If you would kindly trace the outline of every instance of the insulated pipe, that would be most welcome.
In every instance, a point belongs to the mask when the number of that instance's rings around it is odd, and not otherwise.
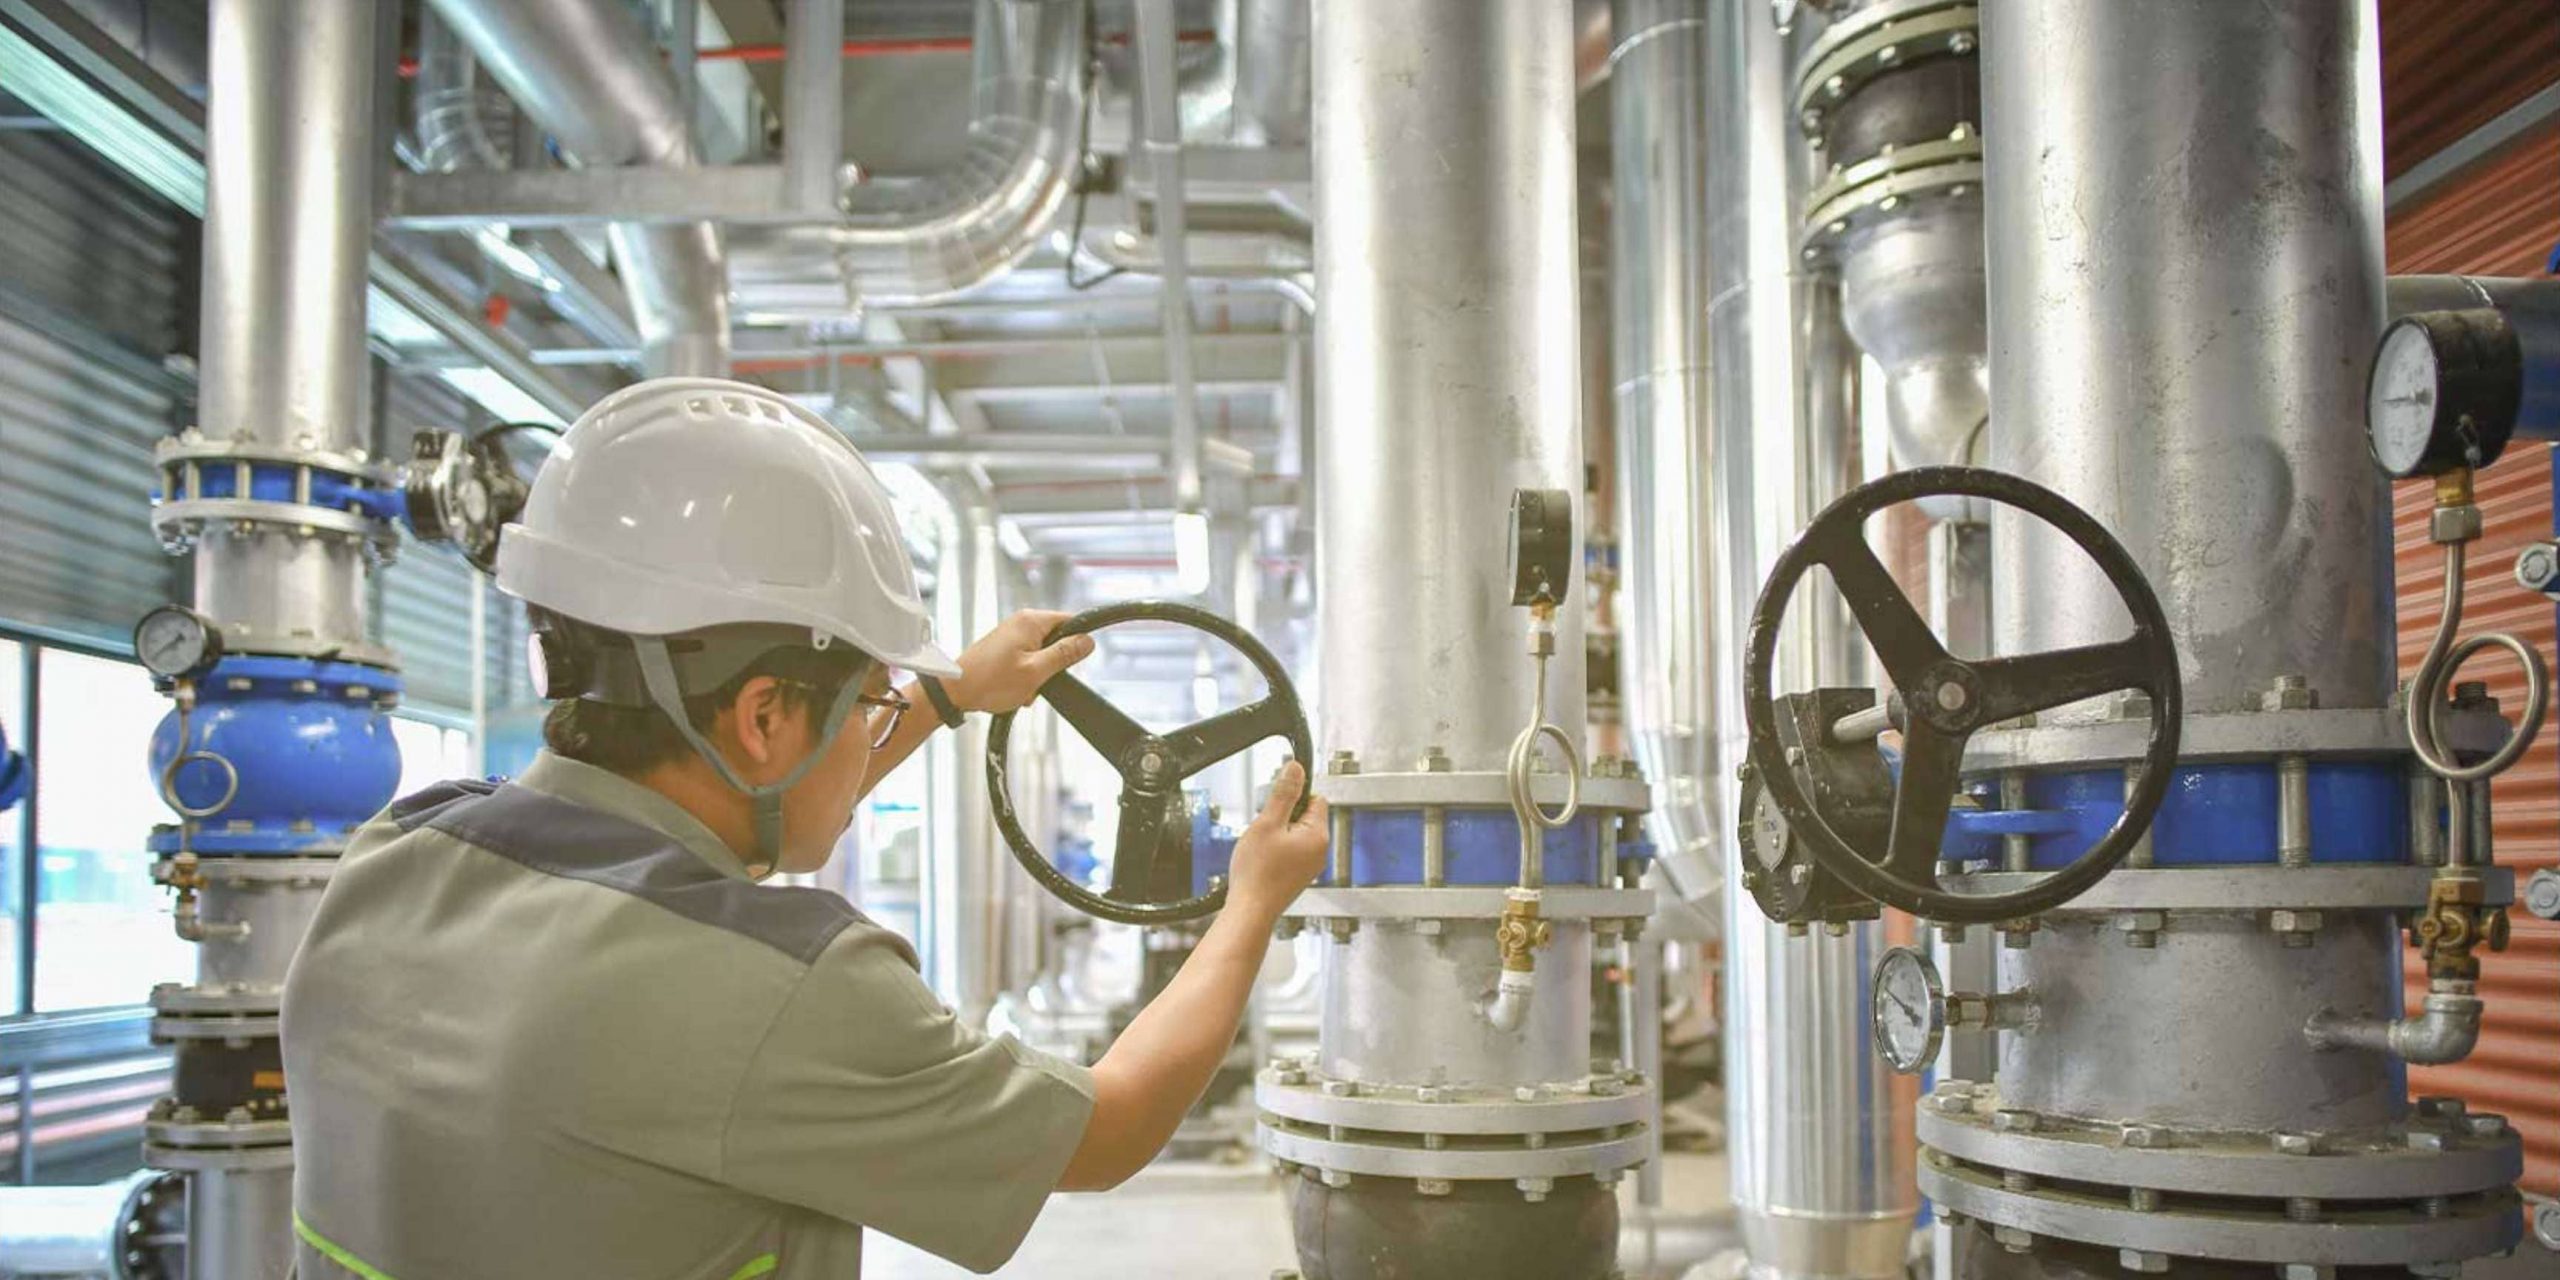
[[[1076,169],[1087,84],[1084,0],[979,0],[974,46],[976,95],[966,156],[926,178],[869,181],[844,192],[841,216],[832,225],[747,232],[737,237],[741,252],[784,274],[832,257],[835,271],[855,305],[904,306],[953,298],[1007,271],[1040,244],[1065,202]]]
[[[2381,708],[2394,688],[2389,512],[2383,481],[2355,436],[2383,308],[2381,139],[2376,21],[2372,0],[1991,0],[1982,9],[1989,271],[1993,466],[2038,481],[2080,506],[2121,541],[2159,592],[2176,638],[2191,713],[2250,711],[2279,676],[2303,677],[2325,708]],[[2130,625],[2112,586],[2056,532],[2001,508],[1994,515],[1995,582],[2036,584],[1994,601],[1998,651],[2024,654],[2117,639]]]
[[[1232,138],[1239,146],[1303,147],[1309,138],[1312,94],[1311,33],[1312,4],[1307,0],[1231,0],[1234,10],[1231,57],[1234,67]]]
[[[686,169],[700,163],[681,93],[632,8],[615,0],[554,0],[532,5],[513,0],[431,0],[437,11],[530,117],[586,167],[654,166]],[[651,375],[726,375],[729,357],[727,270],[721,231],[711,224],[623,224],[611,225],[607,234],[642,337],[644,366]]]
[[[795,208],[828,217],[834,216],[841,190],[840,174],[843,161],[843,115],[845,0],[792,0],[785,32],[786,52],[783,90],[783,184],[785,200]]]
[[[367,257],[372,229],[376,5],[337,3],[241,3],[215,4],[209,19],[200,383],[196,425],[207,439],[338,455],[370,447],[369,364],[365,335]],[[195,606],[222,624],[233,651],[311,653],[366,646],[366,568],[361,550],[347,540],[208,530],[194,555]]]
[[[1717,466],[1709,420],[1706,118],[1701,111],[1709,56],[1706,0],[1619,0],[1609,23],[1619,37],[1609,57],[1614,196],[1609,287],[1614,313],[1611,354],[1616,430],[1616,505],[1623,588],[1619,596],[1624,715],[1635,757],[1656,789],[1648,822],[1662,863],[1685,898],[1703,898],[1719,883],[1726,830],[1715,789],[1727,769],[1715,752],[1715,694],[1706,665],[1715,569],[1708,494]]]
[[[1712,479],[1713,615],[1706,627],[1713,689],[1727,694],[1716,710],[1720,810],[1739,812],[1733,766],[1746,757],[1747,734],[1738,697],[1748,619],[1758,586],[1781,549],[1849,481],[1853,355],[1828,287],[1797,272],[1803,157],[1788,97],[1790,51],[1766,4],[1721,0],[1710,7],[1704,112],[1713,164],[1706,171],[1707,326],[1712,378]],[[1732,1190],[1755,1277],[1899,1277],[1914,1205],[1897,1163],[1894,1094],[1871,1037],[1862,989],[1884,944],[1877,924],[1853,926],[1846,936],[1793,938],[1762,916],[1746,894],[1725,893],[1725,1042]],[[1778,685],[1791,690],[1860,682],[1846,628],[1810,598],[1796,606],[1791,635],[1779,650]],[[1726,822],[1718,832],[1727,883],[1739,883],[1741,851]]]
[[[1143,146],[1158,197],[1155,204],[1161,283],[1160,300],[1171,413],[1171,478],[1177,521],[1204,517],[1201,439],[1193,366],[1191,298],[1186,258],[1188,247],[1183,151],[1176,66],[1178,26],[1174,0],[1137,0],[1136,13]]]
[[[1533,668],[1518,644],[1522,621],[1502,580],[1510,493],[1519,488],[1580,490],[1573,101],[1566,8],[1453,0],[1389,4],[1320,0],[1317,16],[1316,280],[1325,315],[1316,330],[1321,755],[1347,750],[1378,768],[1407,768],[1429,748],[1444,749],[1456,771],[1497,771],[1531,708]],[[1549,718],[1578,741],[1584,731],[1584,648],[1578,610],[1560,615]]]

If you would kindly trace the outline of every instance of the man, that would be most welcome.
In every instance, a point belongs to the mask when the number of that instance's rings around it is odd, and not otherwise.
[[[938,679],[950,712],[1014,710],[1094,647],[1086,636],[1040,646],[1057,615],[1020,613],[952,660],[936,647],[887,491],[844,439],[780,395],[724,381],[669,378],[625,389],[597,404],[564,436],[499,550],[498,580],[533,616],[548,749],[511,784],[448,784],[400,801],[351,841],[291,971],[283,1035],[297,1157],[296,1220],[302,1279],[854,1277],[866,1225],[984,1272],[1011,1256],[1050,1192],[1114,1187],[1157,1154],[1227,1053],[1278,913],[1324,864],[1324,805],[1287,821],[1306,780],[1292,762],[1236,850],[1228,905],[1178,976],[1090,1071],[960,1025],[919,980],[909,946],[828,893],[755,882],[824,864],[862,794],[938,726],[889,684],[893,669]]]

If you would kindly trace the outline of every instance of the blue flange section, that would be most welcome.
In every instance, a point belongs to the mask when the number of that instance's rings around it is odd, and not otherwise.
[[[197,682],[197,705],[189,716],[187,744],[178,744],[176,710],[166,715],[151,739],[150,770],[155,784],[170,761],[183,751],[217,754],[237,772],[238,791],[220,811],[200,820],[189,845],[196,852],[212,854],[290,854],[338,848],[351,831],[386,806],[399,784],[400,755],[387,712],[403,688],[396,673],[360,664],[276,657],[227,658]],[[172,789],[182,803],[197,809],[221,802],[230,774],[212,761],[194,760],[178,768]],[[153,852],[174,852],[178,845],[175,828],[161,828],[148,843]]]
[[[1512,885],[1519,879],[1520,829],[1511,810],[1452,808],[1445,811],[1444,864],[1447,885]],[[1351,865],[1354,885],[1418,885],[1424,882],[1422,853],[1424,821],[1421,809],[1380,808],[1355,810],[1351,820]],[[1550,885],[1587,885],[1596,883],[1600,817],[1586,813],[1559,830],[1544,832],[1544,877]]]
[[[5,732],[0,732],[0,813],[14,807],[24,796],[29,784],[29,773],[23,756],[8,749]]]
[[[2153,863],[2159,867],[2277,863],[2280,780],[2273,761],[2189,766],[2176,771],[2151,829]],[[2048,870],[2068,864],[2090,849],[2124,811],[2124,775],[2120,769],[2032,772],[2027,778],[2025,810],[1952,813],[1942,854],[1950,862],[1998,862],[2004,834],[2028,835],[2031,867]],[[2405,773],[2396,761],[2312,761],[2308,768],[2311,859],[2316,863],[2406,863],[2409,858],[2409,799]],[[1968,789],[1985,806],[1997,804],[1997,785],[1979,780]]]
[[[316,469],[312,470],[310,500],[312,505],[355,512],[386,521],[405,520],[407,510],[406,492],[397,488],[377,487],[357,477]],[[289,504],[296,501],[296,467],[261,463],[251,465],[250,499]],[[210,466],[203,468],[198,481],[199,496],[208,499],[238,498],[235,467]]]
[[[1230,875],[1234,851],[1241,834],[1230,827],[1212,822],[1207,803],[1195,799],[1192,809],[1192,869],[1191,892],[1195,897],[1209,893],[1211,879],[1224,879]]]

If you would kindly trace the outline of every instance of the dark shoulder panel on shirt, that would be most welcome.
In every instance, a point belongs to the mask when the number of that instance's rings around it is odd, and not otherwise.
[[[758,941],[805,964],[813,963],[835,937],[864,917],[841,897],[820,890],[756,884],[720,874],[669,835],[638,822],[511,784],[448,799],[422,812],[414,825],[436,830],[536,872],[608,888],[640,898],[684,918]]]
[[[489,781],[464,779],[440,782],[394,801],[388,810],[389,817],[403,830],[413,830],[430,822],[436,813],[454,802],[490,795],[499,784]]]

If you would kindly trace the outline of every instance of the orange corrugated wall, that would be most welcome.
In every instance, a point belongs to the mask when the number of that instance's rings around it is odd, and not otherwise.
[[[2382,7],[2387,170],[2397,174],[2560,77],[2560,6],[2505,0],[2386,0]],[[2560,926],[2516,910],[2511,949],[2484,961],[2485,1026],[2480,1048],[2462,1065],[2412,1070],[2414,1092],[2451,1094],[2510,1117],[2526,1139],[2528,1191],[2560,1195]],[[2387,258],[2392,274],[2539,275],[2560,234],[2560,129],[2546,128],[2484,161],[2388,219]],[[2555,649],[2555,607],[2512,581],[2513,559],[2522,543],[2553,536],[2553,460],[2549,446],[2519,446],[2478,479],[2486,534],[2472,549],[2466,579],[2465,634],[2494,629],[2515,631],[2550,657]],[[2560,860],[2560,725],[2556,725],[2492,791],[2497,861],[2523,878]],[[2395,494],[2398,628],[2403,675],[2413,671],[2431,635],[2441,595],[2440,550],[2425,539],[2426,488],[2410,483]],[[2521,675],[2501,658],[2484,658],[2464,676],[2486,679],[2510,713],[2521,705]],[[2412,952],[2407,968],[2413,1000],[2424,991],[2424,976]]]

